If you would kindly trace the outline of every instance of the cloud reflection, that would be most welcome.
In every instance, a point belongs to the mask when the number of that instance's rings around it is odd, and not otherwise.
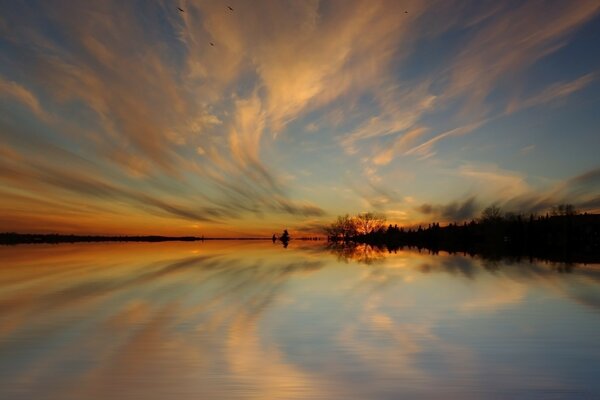
[[[138,397],[159,398],[177,393],[180,398],[214,397],[259,398],[384,398],[392,392],[427,396],[444,387],[461,397],[476,389],[485,347],[478,347],[478,340],[448,321],[460,321],[466,328],[480,319],[522,321],[517,306],[526,308],[536,293],[596,310],[596,302],[590,294],[598,284],[598,269],[576,269],[566,276],[546,264],[502,263],[492,270],[477,258],[401,251],[365,264],[372,256],[341,262],[318,245],[292,246],[284,251],[270,243],[210,243],[110,244],[32,247],[26,255],[19,246],[1,248],[4,263],[1,269],[0,382],[11,398],[29,398],[43,393],[53,398],[125,398]],[[450,384],[463,377],[468,383],[462,390]],[[482,366],[496,371],[506,367],[500,362]]]

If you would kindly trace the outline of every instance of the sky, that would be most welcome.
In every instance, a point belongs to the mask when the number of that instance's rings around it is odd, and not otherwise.
[[[459,221],[475,218],[492,203],[507,212],[544,213],[559,203],[573,203],[579,211],[600,212],[600,4],[597,0],[559,1],[188,1],[0,1],[0,231],[111,234],[143,234],[233,236],[269,235],[287,228],[295,235],[311,234],[340,214],[372,211],[385,214],[390,222],[405,226],[423,223]]]

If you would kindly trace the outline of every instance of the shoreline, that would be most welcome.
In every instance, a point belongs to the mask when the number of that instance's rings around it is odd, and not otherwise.
[[[0,234],[0,245],[37,244],[83,243],[104,242],[157,242],[180,241],[190,242],[203,241],[272,241],[272,237],[209,237],[187,236],[136,235],[121,235],[123,236],[97,235],[35,234],[29,234],[6,232]],[[307,237],[293,239],[302,241],[313,240],[325,240],[325,238]]]

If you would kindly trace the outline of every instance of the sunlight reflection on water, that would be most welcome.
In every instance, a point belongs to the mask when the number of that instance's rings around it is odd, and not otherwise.
[[[381,254],[368,249],[352,252],[330,252],[320,243],[293,243],[286,250],[267,242],[211,242],[197,243],[40,245],[0,247],[0,399],[156,399],[169,398],[354,399],[523,397],[530,398],[600,397],[600,385],[596,378],[600,357],[597,333],[600,327],[600,268],[596,266],[574,266],[571,271],[558,265],[520,261],[490,261],[448,254],[432,255],[402,250],[396,254]]]

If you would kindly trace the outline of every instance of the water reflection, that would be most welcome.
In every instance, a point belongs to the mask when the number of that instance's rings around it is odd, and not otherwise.
[[[320,244],[291,242],[287,250],[269,243],[204,243],[116,244],[0,247],[0,397],[4,399],[161,398],[415,398],[548,397],[599,396],[600,386],[593,376],[600,354],[595,334],[600,326],[600,270],[595,266],[575,266],[570,274],[561,274],[555,265],[518,260],[495,261],[445,254],[432,255],[408,251],[385,253],[372,248],[324,249]]]
[[[572,272],[577,265],[582,265],[569,261],[559,261],[541,258],[525,257],[518,255],[491,253],[457,253],[413,247],[388,247],[384,245],[373,245],[364,243],[346,242],[329,242],[326,247],[330,252],[336,255],[340,261],[353,261],[369,265],[375,263],[381,263],[387,256],[401,252],[407,252],[430,255],[447,254],[461,254],[465,257],[469,256],[471,258],[476,257],[480,258],[484,267],[489,270],[498,269],[501,265],[519,263],[527,261],[532,264],[535,262],[548,264],[553,266],[557,271],[567,273]]]
[[[338,261],[343,261],[347,263],[353,261],[369,265],[377,263],[382,263],[386,257],[386,253],[391,253],[391,251],[387,251],[382,247],[371,246],[367,244],[351,243],[344,243],[334,242],[328,244],[327,247],[333,254],[337,255]]]

